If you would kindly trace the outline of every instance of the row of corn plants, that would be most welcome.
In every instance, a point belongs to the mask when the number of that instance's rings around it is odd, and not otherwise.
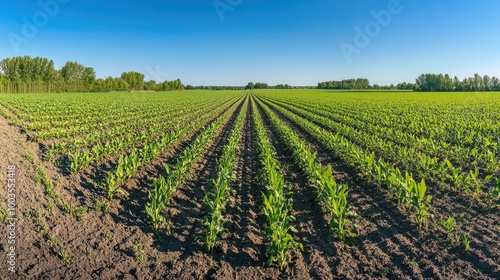
[[[69,120],[76,122],[86,121],[84,120],[78,120],[78,116],[89,114],[91,120],[94,120],[105,112],[115,116],[125,116],[139,112],[148,106],[148,104],[137,104],[132,108],[125,110],[121,107],[115,105],[122,105],[127,102],[126,97],[121,100],[122,104],[115,98],[121,94],[114,94],[99,95],[91,94],[75,96],[74,94],[53,94],[51,95],[38,96],[22,95],[18,95],[13,98],[8,98],[4,100],[4,104],[22,120],[32,123],[40,122],[45,123],[65,122]]]
[[[167,223],[163,212],[170,203],[172,196],[176,191],[178,186],[182,184],[186,177],[188,176],[192,166],[201,155],[206,148],[213,140],[219,130],[230,114],[234,112],[236,105],[232,105],[232,109],[228,110],[202,131],[195,139],[189,147],[184,150],[176,160],[175,167],[165,164],[166,177],[161,175],[153,181],[153,187],[148,196],[149,203],[146,206],[146,212],[151,221],[152,226],[154,231],[157,232],[162,224],[166,224],[168,230],[171,226]]]
[[[483,104],[473,104],[467,103],[467,106],[456,106],[457,100],[439,100],[429,101],[430,104],[425,104],[426,100],[419,99],[417,107],[413,99],[408,100],[408,96],[401,95],[396,98],[403,98],[402,103],[411,106],[401,106],[401,102],[396,101],[399,105],[395,106],[389,102],[372,102],[365,100],[353,102],[337,99],[326,102],[309,102],[301,98],[287,99],[297,105],[308,107],[317,113],[334,113],[344,121],[346,117],[355,121],[360,125],[372,127],[382,127],[383,132],[390,134],[395,131],[401,131],[398,136],[409,137],[417,146],[436,153],[440,153],[449,156],[458,154],[451,147],[461,147],[467,149],[475,148],[479,150],[500,151],[498,143],[498,136],[500,132],[500,127],[495,120],[498,113],[497,106],[491,98],[485,97]],[[449,101],[455,105],[450,107]],[[426,147],[426,142],[431,145]],[[368,100],[372,98],[364,96]],[[397,97],[392,95],[393,100]]]
[[[89,133],[100,130],[104,130],[110,127],[115,127],[122,126],[141,118],[140,114],[117,119],[100,122],[81,125],[58,127],[54,127],[47,130],[43,130],[35,133],[30,134],[32,140],[37,142],[40,141],[73,137],[84,134]],[[147,116],[151,118],[152,113],[148,113]]]
[[[377,147],[385,157],[394,161],[400,161],[404,167],[420,177],[441,184],[448,184],[456,191],[460,189],[468,196],[472,191],[472,197],[480,201],[482,197],[489,203],[492,195],[494,196],[495,188],[483,188],[493,181],[494,173],[498,173],[500,165],[496,151],[497,144],[473,132],[464,138],[476,137],[472,140],[465,140],[475,144],[483,143],[481,147],[477,146],[471,147],[448,144],[442,140],[438,141],[417,136],[413,136],[407,132],[400,132],[396,129],[383,126],[377,131],[371,129],[378,126],[371,123],[365,123],[365,138],[346,127],[341,128],[332,121],[330,113],[323,114],[319,111],[309,111],[314,115],[326,116],[322,121],[330,127],[349,136],[350,139],[363,139],[365,146]],[[392,141],[396,143],[402,143],[403,146],[386,141],[380,141],[384,134],[394,134]],[[316,118],[305,115],[301,115],[314,122]],[[457,127],[458,135],[463,127]],[[352,125],[356,122],[346,122],[346,124]]]
[[[427,188],[424,180],[417,182],[408,171],[402,173],[399,168],[392,164],[385,161],[382,157],[376,158],[374,152],[368,152],[362,149],[352,142],[339,134],[335,134],[292,112],[272,104],[268,104],[311,135],[337,155],[345,160],[351,165],[358,168],[363,176],[376,183],[381,186],[385,186],[391,195],[396,196],[399,204],[403,205],[409,212],[413,213],[420,227],[427,226],[427,219],[431,216],[430,207],[432,196],[426,194]]]
[[[67,118],[60,120],[34,121],[35,122],[26,123],[22,128],[27,132],[35,132],[55,128],[66,128],[74,126],[81,126],[99,123],[104,123],[125,118],[127,119],[134,118],[133,121],[146,120],[154,121],[158,115],[159,116],[173,112],[182,108],[200,106],[207,103],[200,100],[185,100],[187,101],[171,104],[174,106],[162,107],[153,107],[148,104],[141,104],[137,107],[129,110],[118,109],[105,112],[100,111],[99,113],[91,115],[86,118],[78,118],[78,115],[73,118]]]
[[[204,198],[204,204],[209,209],[209,213],[203,218],[203,223],[206,228],[206,232],[204,240],[205,247],[208,252],[213,252],[220,239],[220,234],[225,231],[224,225],[226,221],[224,214],[226,210],[227,203],[230,201],[231,193],[230,184],[234,177],[233,174],[233,170],[240,141],[248,103],[245,101],[244,108],[237,118],[229,139],[223,150],[221,158],[218,160],[217,173],[218,174],[217,178],[211,180],[211,184],[213,185],[213,189],[206,194]]]
[[[284,178],[279,169],[279,164],[275,157],[275,151],[268,137],[260,115],[254,101],[253,100],[252,105],[253,120],[258,140],[259,157],[263,167],[261,176],[265,187],[265,193],[263,193],[263,201],[262,210],[267,219],[267,233],[270,239],[270,243],[267,248],[266,254],[268,255],[268,266],[276,262],[279,268],[283,269],[288,263],[290,256],[290,251],[299,248],[303,249],[303,245],[295,240],[291,233],[296,231],[292,224],[294,220],[294,216],[290,213],[293,206],[293,200],[287,197],[287,188],[284,183]]]
[[[335,119],[333,114],[317,112],[311,109],[305,110],[302,107],[295,104],[283,104],[283,102],[273,100],[273,102],[287,109],[295,112],[299,115],[317,124],[326,126],[329,129],[334,130],[344,135],[349,139],[367,148],[376,148],[386,158],[396,161],[401,161],[401,164],[405,169],[410,170],[422,178],[440,183],[449,183],[456,190],[461,187],[467,196],[471,190],[476,200],[481,196],[488,197],[488,193],[483,192],[482,187],[492,179],[492,174],[483,174],[489,172],[485,169],[481,177],[479,167],[472,165],[471,170],[463,171],[462,167],[457,167],[456,161],[463,164],[463,160],[455,159],[455,165],[447,158],[440,158],[436,156],[437,152],[432,149],[427,151],[417,147],[415,143],[424,143],[421,141],[411,141],[401,144],[397,144],[403,140],[388,141],[384,141],[385,137],[383,131],[375,130],[376,125],[372,125],[365,127],[364,131],[359,131],[352,127],[361,126],[355,122],[346,121],[345,117],[341,119]],[[486,151],[485,154],[492,156],[487,162],[488,170],[494,170],[500,167],[494,152]],[[465,158],[475,158],[479,155],[475,147],[472,151],[477,153],[473,155],[466,155]],[[384,128],[387,134],[397,131],[396,130]],[[397,133],[399,139],[404,139],[406,138]],[[455,146],[454,151],[460,151]]]
[[[102,130],[111,127],[117,127],[126,125],[130,123],[151,120],[158,116],[166,114],[170,111],[170,107],[162,107],[158,106],[154,107],[147,103],[134,105],[131,109],[123,106],[121,110],[102,108],[108,106],[112,106],[112,102],[104,105],[99,104],[93,104],[101,109],[97,112],[92,113],[90,112],[81,113],[73,117],[69,116],[61,120],[39,121],[23,124],[22,128],[27,132],[32,132],[30,134],[35,141],[46,140],[54,138],[65,138],[75,136],[84,133],[91,133],[97,130]],[[73,110],[84,107],[82,104],[77,104],[69,103],[68,105]],[[92,104],[95,99],[90,99],[85,101]],[[86,116],[84,119],[80,116]],[[182,104],[175,104],[180,106]]]
[[[206,108],[214,108],[214,105],[221,105],[220,101],[216,101],[196,106],[196,104],[191,105],[188,107],[184,104],[177,104],[168,110],[155,111],[155,117],[150,119],[138,119],[127,124],[110,128],[104,131],[96,131],[81,137],[76,137],[68,139],[62,139],[54,141],[48,148],[44,156],[44,160],[49,161],[55,160],[61,156],[67,154],[72,154],[89,147],[91,147],[108,142],[115,139],[115,138],[124,137],[131,134],[137,134],[144,130],[154,130],[158,127],[170,122],[174,119],[184,115],[188,112],[192,112],[194,107],[202,110]]]
[[[136,173],[138,168],[147,164],[157,157],[171,146],[179,141],[193,131],[201,127],[206,121],[223,112],[231,109],[221,108],[211,113],[203,116],[187,124],[180,126],[178,126],[155,141],[145,144],[142,149],[134,148],[129,155],[120,157],[116,168],[107,174],[107,177],[103,185],[108,190],[108,198],[111,200],[115,194],[121,192],[120,186],[124,181],[133,177]],[[237,103],[235,103],[229,108],[234,108]]]
[[[338,184],[335,179],[332,173],[331,166],[324,167],[317,161],[316,154],[311,151],[305,140],[301,140],[297,134],[288,127],[265,105],[260,103],[261,106],[273,125],[277,130],[280,137],[288,148],[293,154],[294,161],[299,164],[302,170],[307,174],[310,184],[315,188],[319,200],[323,202],[325,213],[330,216],[329,224],[337,233],[340,240],[343,241],[349,236],[353,237],[357,235],[352,230],[354,223],[353,219],[356,215],[355,211],[347,204],[348,186],[345,184]]]
[[[206,113],[207,109],[203,108],[201,109],[195,110],[189,114],[184,114],[160,124],[154,124],[147,130],[140,131],[132,135],[130,134],[124,137],[111,140],[103,144],[101,143],[96,145],[90,150],[80,151],[70,154],[70,170],[72,173],[79,172],[94,163],[102,160],[117,153],[133,148],[139,143],[147,142],[152,138],[158,136],[161,132],[181,125],[188,120],[197,118]]]

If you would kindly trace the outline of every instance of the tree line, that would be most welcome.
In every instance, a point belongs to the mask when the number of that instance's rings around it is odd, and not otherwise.
[[[495,77],[491,77],[487,75],[483,76],[476,74],[473,77],[465,78],[461,80],[457,77],[452,78],[447,74],[422,74],[417,78],[415,83],[408,83],[404,82],[396,85],[388,85],[382,86],[375,84],[371,86],[368,79],[350,79],[338,81],[319,82],[317,88],[320,89],[329,89],[350,90],[361,89],[390,90],[407,90],[431,92],[448,91],[500,91],[500,83],[499,79]]]
[[[371,85],[368,79],[362,78],[320,82],[316,87],[300,86],[291,86],[287,84],[280,84],[273,86],[259,82],[250,82],[245,86],[184,86],[180,80],[157,82],[153,80],[145,81],[145,75],[136,71],[125,72],[119,77],[96,78],[96,73],[92,67],[87,67],[76,62],[68,62],[59,69],[55,68],[53,61],[42,57],[19,56],[0,60],[0,93],[41,93],[64,92],[98,92],[121,91],[165,91],[189,89],[216,90],[291,89],[308,89],[312,88],[323,89],[354,90],[363,90],[367,89],[384,90],[444,91],[500,91],[500,82],[498,78],[476,74],[472,77],[461,80],[457,77],[452,78],[447,74],[422,74],[417,78],[415,83],[401,83],[396,85],[382,86],[376,84]]]
[[[286,84],[279,84],[272,86],[268,85],[267,83],[263,83],[257,82],[258,83],[250,82],[245,87],[245,89],[249,90],[258,89],[313,89],[316,87],[310,86],[293,86]]]
[[[183,90],[184,86],[180,80],[157,82],[153,80],[145,81],[145,75],[136,71],[125,72],[119,77],[96,78],[95,70],[91,67],[86,67],[76,62],[68,62],[60,69],[56,69],[53,61],[43,57],[18,56],[20,57],[7,58],[0,61],[0,93],[41,93],[64,92],[98,92],[121,91],[160,91]]]
[[[371,85],[368,79],[362,78],[356,79],[350,79],[335,81],[330,81],[322,82],[318,83],[317,89],[326,89],[349,90],[415,90],[416,84],[404,82],[396,85],[393,84],[389,85],[381,85],[375,84]]]
[[[370,86],[369,79],[359,78],[357,79],[349,79],[338,81],[333,81],[319,82],[317,88],[320,89],[368,89]]]
[[[420,91],[500,91],[500,83],[499,79],[495,77],[491,77],[487,75],[483,76],[476,74],[473,77],[465,78],[461,80],[457,77],[452,78],[447,74],[421,74],[416,80],[416,85],[415,90]]]

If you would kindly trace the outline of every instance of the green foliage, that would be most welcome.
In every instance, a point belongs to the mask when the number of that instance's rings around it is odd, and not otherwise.
[[[284,105],[279,101],[270,101],[266,99],[263,102],[269,105],[306,131],[340,157],[345,159],[346,161],[360,170],[362,176],[374,181],[379,185],[386,186],[389,192],[397,198],[398,204],[403,205],[414,214],[418,222],[419,226],[427,225],[426,219],[431,215],[429,211],[430,204],[432,197],[426,195],[426,190],[425,182],[417,183],[410,172],[406,171],[404,177],[396,164],[390,164],[381,157],[377,158],[374,152],[363,149],[352,140],[343,135],[339,130],[345,130],[346,134],[355,130],[337,123],[312,111],[300,109],[293,105]],[[401,156],[403,159],[414,160],[414,155],[407,149],[401,149],[405,154]],[[393,151],[388,144],[374,139],[377,147],[385,147],[393,153]],[[329,130],[337,127],[340,129],[334,134]],[[327,126],[329,129],[322,128]]]
[[[98,199],[95,203],[94,207],[96,212],[100,211],[107,212],[109,208],[109,201],[104,198]]]
[[[466,251],[468,251],[470,249],[470,245],[472,241],[470,238],[470,233],[464,233],[462,237],[463,243]]]
[[[65,249],[61,248],[57,253],[58,257],[64,262],[66,263],[70,263],[71,259],[69,251]]]
[[[318,89],[367,89],[371,86],[368,79],[359,78],[357,79],[350,79],[339,81],[334,81],[322,82],[318,83]]]
[[[427,189],[424,179],[419,184],[414,181],[410,181],[408,186],[409,192],[409,204],[414,207],[415,215],[419,224],[419,226],[423,226],[426,222],[427,217],[431,215],[429,211],[429,205],[432,200],[432,196],[426,194]]]
[[[154,231],[158,231],[161,224],[165,223],[166,220],[162,213],[170,203],[172,196],[176,191],[178,186],[183,182],[191,169],[191,167],[201,155],[204,150],[213,139],[217,132],[229,115],[233,112],[239,102],[234,104],[201,132],[195,139],[188,148],[185,149],[176,160],[175,168],[171,168],[167,163],[163,165],[168,176],[164,177],[161,175],[153,182],[153,190],[148,196],[149,201],[146,207],[146,213],[151,220]],[[198,126],[202,124],[210,115],[193,122]],[[185,127],[179,130],[185,129],[190,132],[193,128]],[[168,230],[171,227],[167,225]]]
[[[292,224],[294,218],[290,213],[292,209],[293,203],[292,199],[286,197],[284,181],[283,175],[279,172],[279,166],[274,156],[275,152],[267,136],[266,131],[262,123],[260,115],[254,102],[252,102],[253,119],[258,139],[259,153],[259,157],[263,166],[262,173],[263,182],[265,187],[265,192],[263,195],[264,200],[261,208],[267,219],[267,232],[270,242],[266,252],[269,258],[267,264],[270,265],[275,262],[281,270],[287,265],[290,257],[290,251],[298,248],[303,249],[303,245],[295,240],[291,234],[296,231]]]
[[[456,76],[452,79],[448,74],[422,74],[416,79],[418,90],[423,91],[485,91],[500,90],[500,83],[497,77],[489,77],[488,75],[482,76],[475,74],[474,77],[464,78],[461,82]]]
[[[106,239],[112,239],[114,237],[114,233],[110,232],[104,232],[103,234],[102,232],[102,237]]]
[[[247,102],[245,102],[242,109],[237,118],[228,142],[224,148],[221,157],[218,161],[217,171],[218,175],[216,179],[212,179],[211,182],[213,189],[206,194],[204,198],[204,204],[209,210],[208,214],[204,217],[203,222],[206,229],[204,240],[205,247],[208,252],[214,252],[214,250],[219,241],[220,234],[226,230],[224,227],[225,220],[224,215],[227,204],[231,198],[231,190],[229,186],[230,183],[233,178],[233,169],[243,126],[244,119],[247,108]]]
[[[137,243],[133,245],[133,250],[135,259],[137,263],[143,263],[145,262],[147,258],[143,245],[141,243]]]
[[[454,218],[453,217],[449,217],[447,220],[441,221],[438,224],[444,228],[446,230],[447,234],[449,240],[451,245],[452,245],[459,242],[460,240],[460,236],[457,234],[455,234],[457,226],[457,224]]]
[[[318,199],[325,204],[325,212],[330,215],[330,226],[337,231],[340,240],[344,242],[347,236],[353,237],[357,235],[350,229],[355,225],[351,218],[357,216],[352,208],[347,206],[347,199],[348,189],[347,185],[338,185],[333,176],[331,166],[323,167],[319,164],[316,158],[316,153],[312,153],[304,140],[300,140],[297,134],[288,127],[263,103],[259,102],[265,112],[279,132],[280,137],[293,153],[293,158],[300,165],[302,169],[307,175],[311,184],[315,187],[318,195]],[[373,154],[366,159],[366,163],[372,166],[375,154]]]
[[[496,185],[492,187],[489,194],[490,198],[490,205],[492,205],[494,199],[500,199],[500,178],[496,178]]]
[[[120,77],[108,77],[105,79],[96,79],[95,70],[91,67],[86,67],[76,62],[67,62],[58,70],[55,69],[53,61],[42,57],[19,56],[17,57],[3,59],[0,63],[0,92],[13,93],[19,93],[76,92],[119,91],[142,90],[162,91],[179,90],[183,90],[184,86],[179,79],[171,81],[165,81],[158,83],[155,81],[144,82],[144,74],[132,71],[123,73]]]
[[[0,223],[5,223],[7,219],[8,215],[8,212],[6,208],[1,207],[0,210]]]
[[[121,78],[123,80],[127,82],[131,90],[142,90],[144,85],[144,74],[132,71],[133,72],[126,72],[122,73]]]
[[[163,217],[161,212],[165,209],[166,205],[167,196],[165,190],[165,181],[164,177],[159,177],[161,178],[153,180],[153,191],[150,192],[148,198],[150,204],[146,206],[146,213],[151,220],[154,231],[158,231],[160,225],[165,222],[165,218]]]

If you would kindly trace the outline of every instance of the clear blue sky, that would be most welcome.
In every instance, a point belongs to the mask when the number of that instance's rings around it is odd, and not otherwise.
[[[368,78],[372,83],[385,84],[414,81],[420,73],[448,73],[462,78],[477,73],[500,77],[500,0],[460,0],[448,1],[426,0],[401,0],[397,8],[392,9],[391,19],[378,26],[371,25],[370,43],[355,41],[356,27],[364,30],[375,19],[371,13],[389,9],[388,5],[397,0],[363,0],[359,1],[311,0],[211,0],[171,1],[167,0],[117,1],[77,0],[41,0],[40,3],[53,3],[46,10],[37,1],[3,0],[0,10],[0,58],[22,55],[39,56],[53,59],[58,69],[67,61],[75,61],[95,69],[98,77],[118,76],[125,71],[137,71],[146,74],[149,78],[170,79],[180,78],[184,84],[201,85],[245,85],[248,81],[263,82],[271,84],[314,85],[321,81],[360,77]],[[348,60],[340,47],[342,43],[357,47],[357,53],[353,53]],[[230,11],[217,13],[214,3],[233,4]],[[35,24],[36,32],[28,27]]]

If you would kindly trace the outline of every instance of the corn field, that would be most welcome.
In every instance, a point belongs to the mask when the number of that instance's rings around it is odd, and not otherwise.
[[[226,266],[235,278],[316,278],[315,270],[321,270],[335,278],[456,278],[499,279],[500,272],[500,95],[493,93],[346,92],[310,90],[244,90],[238,91],[192,91],[161,93],[111,93],[23,95],[0,95],[0,116],[37,149],[27,161],[47,170],[49,175],[36,178],[36,186],[51,185],[40,190],[41,202],[21,211],[42,211],[46,217],[80,217],[74,222],[85,234],[78,237],[89,243],[96,228],[88,225],[102,223],[100,239],[111,244],[101,256],[121,256],[140,270],[150,266],[160,278],[203,278],[213,275]],[[43,219],[35,218],[32,223],[36,233],[43,227],[43,245],[59,232],[58,218],[49,218],[44,228]],[[85,254],[76,246],[68,245],[73,259]],[[81,257],[91,267],[99,266],[97,259]],[[121,248],[135,239],[142,241],[126,249]],[[77,237],[60,234],[69,243]],[[115,232],[116,241],[109,237],[108,232]]]

